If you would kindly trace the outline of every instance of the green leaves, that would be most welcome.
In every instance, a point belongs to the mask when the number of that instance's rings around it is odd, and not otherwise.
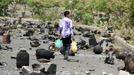
[[[84,24],[88,25],[92,23],[93,23],[93,19],[91,14],[87,13],[84,13],[82,16],[83,22]]]
[[[130,22],[130,26],[134,27],[134,1],[133,0],[129,0],[131,1],[130,8],[130,13],[129,18]]]
[[[95,9],[98,11],[107,11],[107,4],[109,0],[91,0],[90,7],[90,8]]]
[[[13,1],[11,0],[0,0],[0,16],[6,16],[3,14],[6,14],[6,10],[8,7],[8,5]]]

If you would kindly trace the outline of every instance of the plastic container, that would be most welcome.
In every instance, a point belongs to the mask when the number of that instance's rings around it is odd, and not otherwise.
[[[18,68],[22,68],[22,66],[29,66],[29,53],[25,50],[20,50],[17,55],[16,60],[16,67]]]
[[[63,45],[62,40],[59,39],[55,41],[55,47],[58,48],[62,48]]]
[[[74,54],[75,53],[77,52],[77,43],[74,41],[72,41],[71,46],[71,50]]]

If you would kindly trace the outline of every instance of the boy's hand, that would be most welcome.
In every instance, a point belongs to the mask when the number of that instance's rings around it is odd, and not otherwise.
[[[59,33],[58,38],[61,39],[61,35]]]

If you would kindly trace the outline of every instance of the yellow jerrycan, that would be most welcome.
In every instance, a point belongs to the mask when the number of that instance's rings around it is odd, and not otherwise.
[[[74,41],[72,41],[71,46],[71,51],[72,53],[76,53],[77,51],[77,43]]]

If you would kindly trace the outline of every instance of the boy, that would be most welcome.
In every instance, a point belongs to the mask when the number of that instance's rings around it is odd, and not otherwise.
[[[70,12],[69,11],[65,11],[64,14],[64,18],[62,18],[59,24],[59,30],[58,28],[59,33],[60,38],[61,37],[63,44],[63,49],[64,59],[67,60],[68,60],[68,57],[71,43],[72,42],[71,39],[73,36],[72,24],[72,20],[68,17],[70,17]]]

